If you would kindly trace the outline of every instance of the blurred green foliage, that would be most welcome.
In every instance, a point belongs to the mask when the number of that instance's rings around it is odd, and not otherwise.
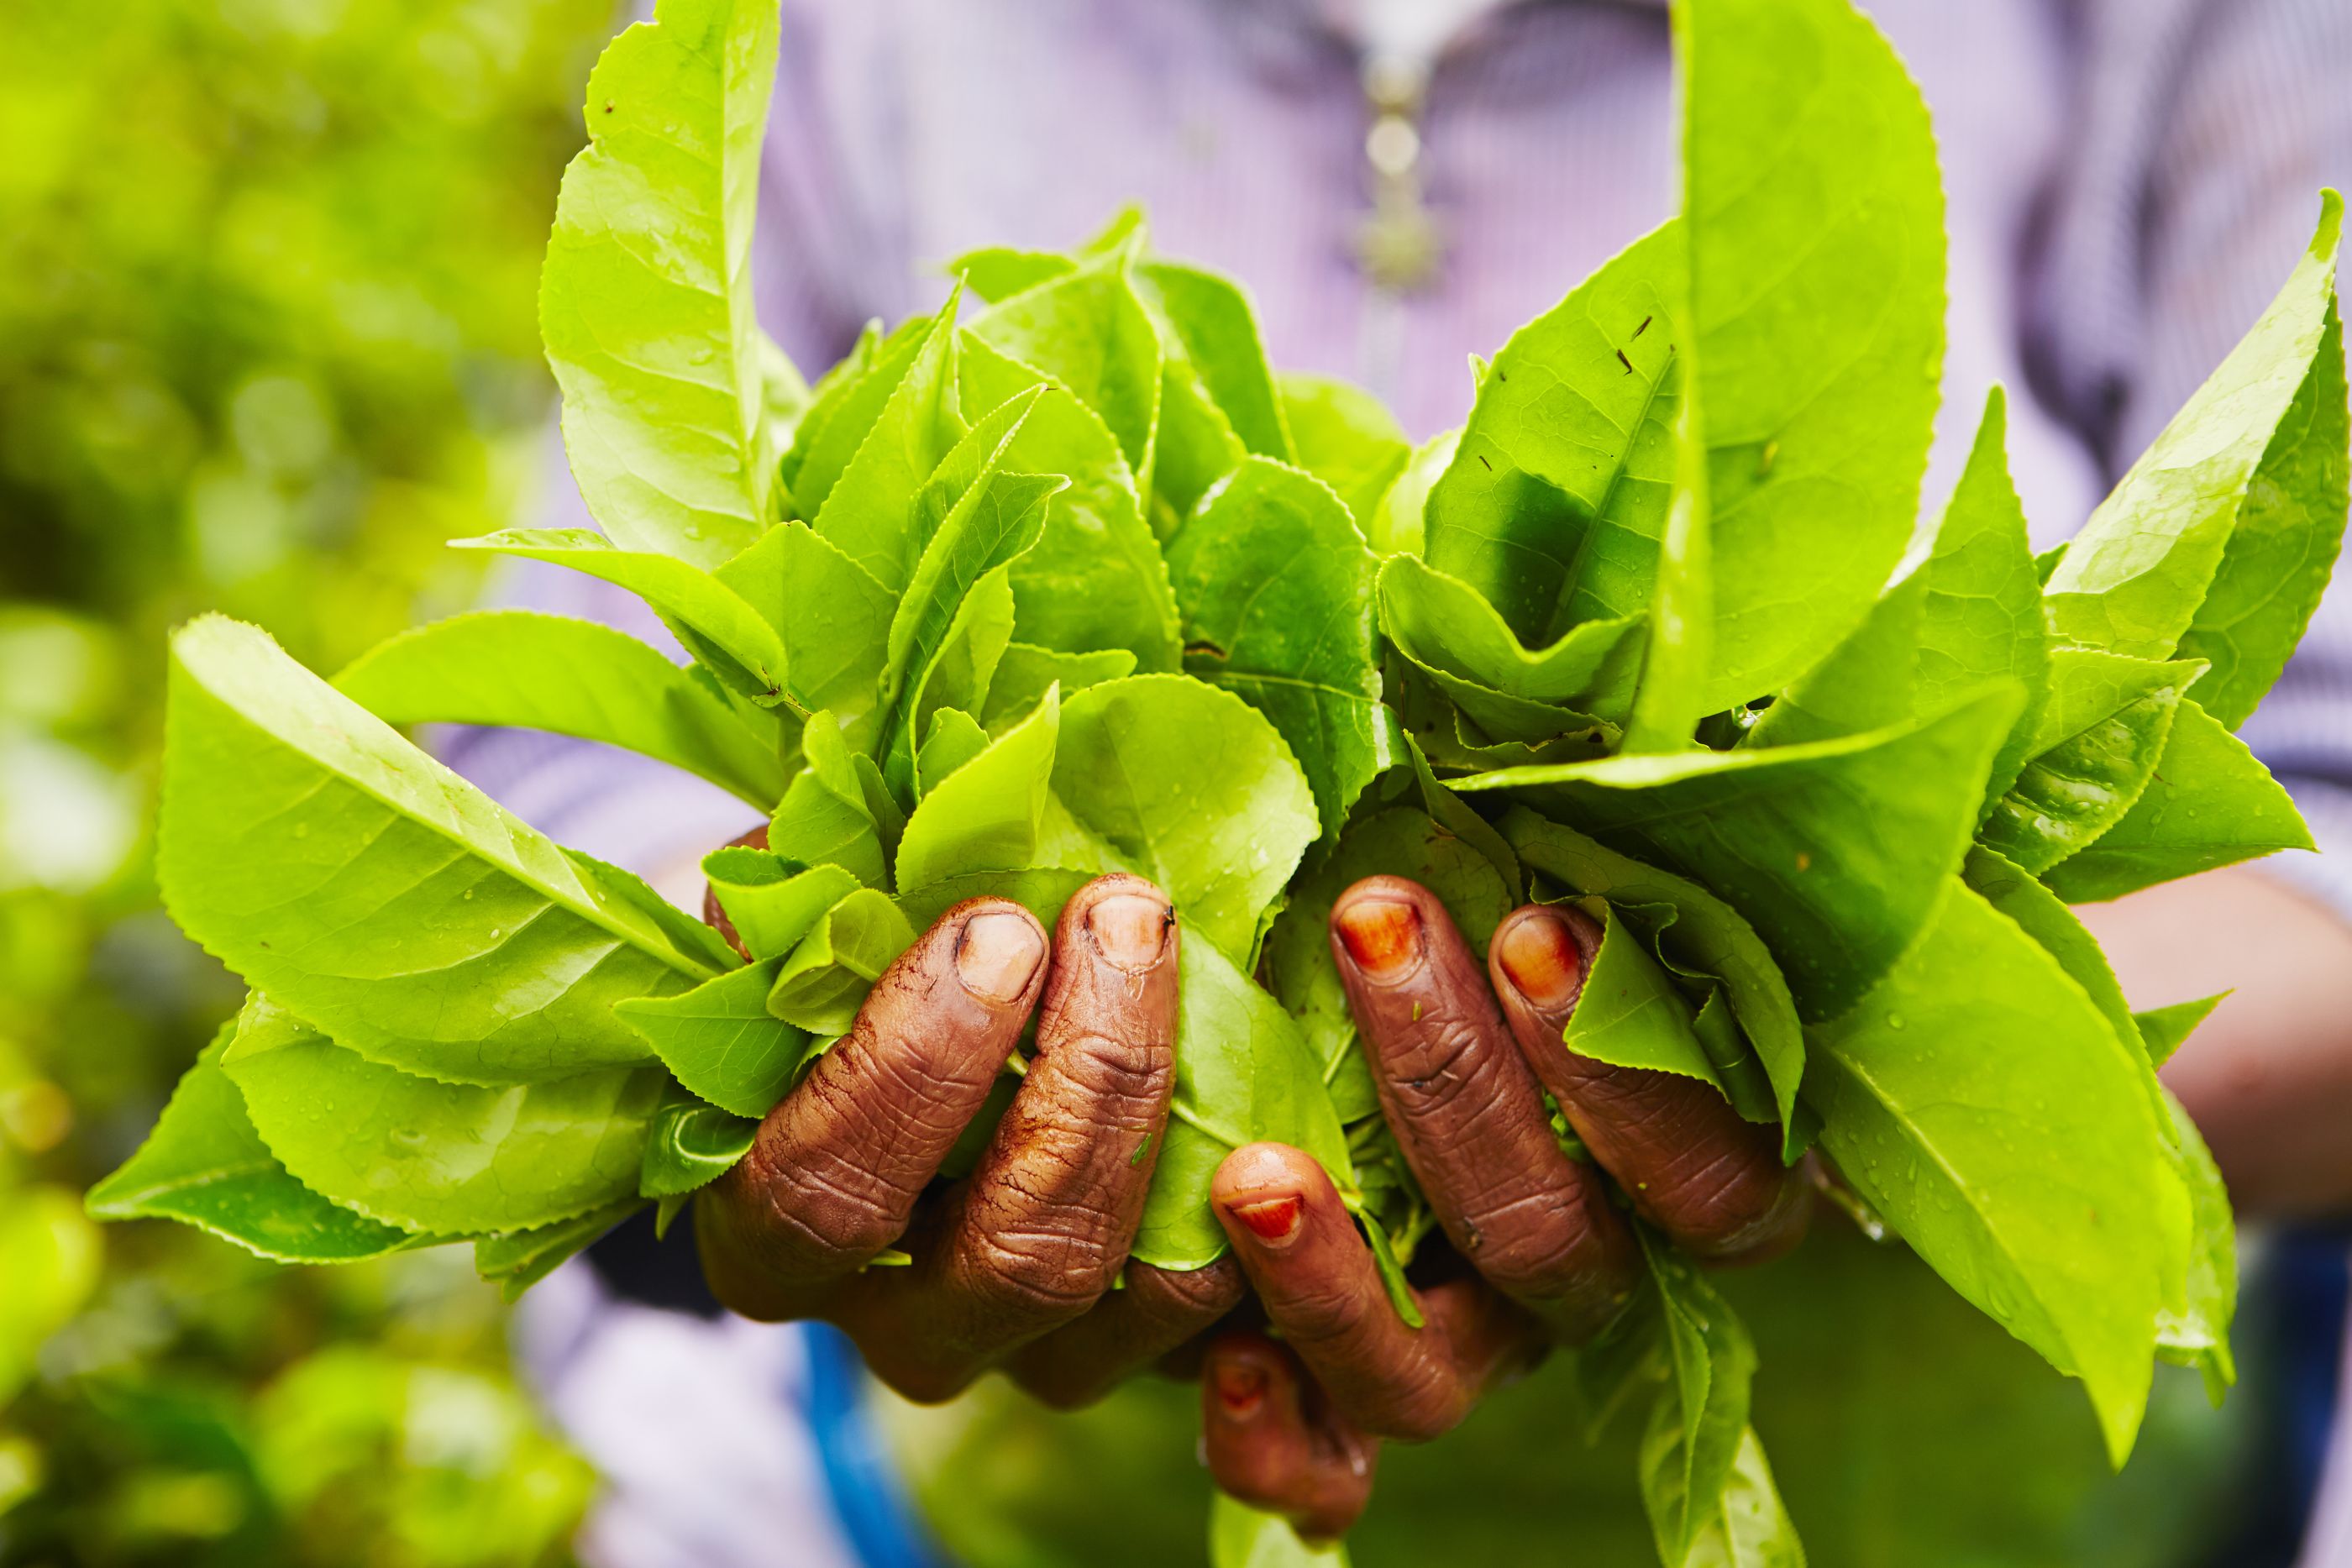
[[[539,354],[533,297],[558,171],[580,138],[579,84],[614,17],[610,0],[120,0],[104,6],[8,6],[0,33],[0,1563],[498,1564],[559,1561],[593,1480],[537,1424],[505,1373],[502,1313],[458,1256],[419,1255],[343,1271],[286,1271],[177,1227],[89,1228],[78,1193],[125,1155],[238,993],[156,907],[144,843],[167,627],[205,607],[263,622],[306,664],[329,669],[411,621],[460,605],[474,583],[444,539],[510,523],[542,461],[551,387]]]

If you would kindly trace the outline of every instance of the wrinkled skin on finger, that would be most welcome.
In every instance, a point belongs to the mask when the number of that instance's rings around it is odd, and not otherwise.
[[[1550,1338],[1538,1317],[1474,1275],[1413,1291],[1424,1322],[1419,1330],[1406,1324],[1387,1294],[1370,1249],[1319,1164],[1297,1149],[1262,1142],[1237,1150],[1223,1162],[1212,1184],[1212,1204],[1268,1321],[1318,1386],[1332,1411],[1356,1431],[1410,1441],[1430,1440],[1458,1424],[1496,1380],[1531,1363]]]
[[[917,1400],[945,1399],[994,1366],[1055,1406],[1080,1405],[1196,1337],[1241,1300],[1243,1277],[1231,1264],[1184,1276],[1128,1263],[1171,1096],[1181,934],[1167,897],[1147,880],[1124,874],[1098,878],[1069,900],[1051,940],[1029,912],[1004,899],[971,900],[945,913],[876,983],[854,1025],[762,1122],[748,1156],[706,1193],[696,1228],[707,1277],[722,1302],[756,1319],[821,1318],[845,1329],[883,1381]],[[937,1181],[939,1167],[981,1106],[1034,1012],[1037,1053],[971,1176],[957,1183]],[[909,1266],[872,1267],[885,1248],[910,1254]]]
[[[1488,969],[1496,997],[1529,1067],[1601,1166],[1611,1173],[1637,1212],[1692,1255],[1716,1264],[1752,1263],[1778,1255],[1801,1239],[1811,1206],[1801,1176],[1778,1158],[1778,1129],[1744,1121],[1709,1083],[1675,1074],[1609,1065],[1577,1056],[1562,1041],[1602,936],[1597,924],[1579,909],[1529,904],[1514,912],[1498,925],[1489,946]]]
[[[1587,1338],[1613,1316],[1639,1281],[1639,1251],[1595,1170],[1566,1155],[1552,1131],[1540,1087],[1504,1020],[1485,977],[1439,899],[1413,883],[1385,875],[1358,882],[1334,902],[1332,948],[1389,1125],[1454,1249],[1487,1281],[1543,1321],[1562,1339]]]
[[[1749,1262],[1778,1254],[1801,1238],[1811,1204],[1802,1178],[1778,1159],[1776,1130],[1744,1123],[1710,1084],[1666,1073],[1614,1067],[1573,1055],[1563,1041],[1601,937],[1599,926],[1577,909],[1524,905],[1498,925],[1483,963],[1467,949],[1440,901],[1415,883],[1381,875],[1353,884],[1333,904],[1331,946],[1388,1123],[1441,1224],[1461,1273],[1413,1291],[1426,1326],[1411,1329],[1388,1301],[1369,1249],[1318,1165],[1295,1148],[1255,1144],[1228,1156],[1214,1177],[1213,1203],[1274,1335],[1228,1334],[1211,1343],[1203,1371],[1204,1452],[1220,1486],[1246,1502],[1289,1517],[1304,1534],[1339,1533],[1369,1500],[1375,1440],[1429,1440],[1459,1423],[1486,1391],[1562,1341],[1577,1341],[1606,1323],[1633,1295],[1642,1267],[1622,1206],[1711,1263]],[[1548,1093],[1598,1163],[1570,1160],[1552,1131]]]

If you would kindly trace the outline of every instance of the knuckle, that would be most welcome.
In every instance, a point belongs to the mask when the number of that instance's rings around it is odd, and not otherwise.
[[[1172,1087],[1172,1059],[1164,1042],[1130,1040],[1105,1030],[1083,1030],[1058,1043],[1058,1070],[1083,1098],[1089,1123],[1109,1120],[1122,1125],[1155,1118]]]
[[[1582,1214],[1557,1194],[1538,1189],[1507,1197],[1480,1210],[1463,1223],[1463,1249],[1482,1275],[1511,1294],[1542,1297],[1559,1293],[1580,1274],[1580,1245],[1586,1229]]]
[[[1362,1338],[1370,1323],[1370,1298],[1365,1291],[1339,1283],[1316,1283],[1297,1287],[1268,1302],[1269,1311],[1286,1336],[1302,1345],[1336,1346]]]
[[[1385,1079],[1403,1114],[1418,1119],[1444,1117],[1456,1112],[1481,1077],[1486,1040],[1476,1022],[1450,1013],[1424,1020],[1410,1040],[1384,1052]]]
[[[762,1186],[773,1239],[791,1259],[814,1271],[835,1271],[864,1260],[894,1241],[904,1228],[895,1194],[870,1174],[833,1160],[775,1166]]]
[[[1129,1289],[1152,1306],[1157,1315],[1178,1320],[1213,1321],[1239,1305],[1246,1292],[1246,1279],[1230,1254],[1203,1269],[1181,1271],[1139,1265],[1129,1273]]]
[[[1108,1287],[1112,1270],[1105,1249],[1090,1239],[1054,1230],[1000,1230],[980,1243],[961,1281],[965,1291],[985,1316],[995,1322],[1052,1324],[1077,1317],[1095,1302]]]

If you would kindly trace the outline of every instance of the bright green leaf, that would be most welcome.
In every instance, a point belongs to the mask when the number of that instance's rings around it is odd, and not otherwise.
[[[480,538],[451,540],[452,548],[491,551],[562,565],[620,586],[644,599],[695,655],[741,694],[762,700],[782,698],[788,657],[774,627],[739,594],[708,571],[669,555],[617,549],[598,535],[583,529],[509,529]]]
[[[440,722],[533,728],[621,747],[684,768],[763,810],[772,808],[784,788],[781,730],[773,716],[738,705],[691,669],[680,668],[641,642],[599,623],[526,612],[499,611],[462,615],[416,628],[376,646],[334,677],[337,689],[392,726]]]
[[[2247,747],[2190,698],[2182,698],[2147,782],[2126,813],[2087,847],[2043,873],[2050,885],[2070,903],[2115,899],[2147,886],[2287,849],[2311,850],[2315,847],[2292,800]]]
[[[2074,539],[2049,579],[2044,597],[2049,627],[2061,643],[2145,659],[2169,658],[2193,627],[2231,666],[2221,685],[2231,714],[2247,713],[2278,670],[2317,599],[2343,526],[2344,454],[2321,455],[2326,430],[2343,431],[2341,347],[2329,327],[2342,214],[2341,199],[2328,192],[2312,244],[2265,314],[2151,444]],[[2204,622],[2202,607],[2218,588],[2211,622]],[[2317,364],[2324,349],[2337,356],[2332,368]],[[2266,491],[2249,517],[2250,490]],[[2280,468],[2263,472],[2275,445]],[[2242,545],[2236,536],[2242,516],[2249,527]]]
[[[1425,555],[1431,567],[1459,579],[1491,603],[1520,643],[1551,644],[1580,622],[1638,614],[1651,602],[1675,474],[1675,427],[1685,373],[1672,313],[1685,288],[1682,231],[1669,224],[1619,254],[1548,313],[1521,328],[1495,357],[1450,464],[1427,496]]]
[[[1690,294],[1697,399],[1704,411],[1714,584],[1711,653],[1695,711],[1708,713],[1782,687],[1829,652],[1879,595],[1910,536],[1938,402],[1945,322],[1944,211],[1933,133],[1919,93],[1885,38],[1847,0],[1689,0],[1676,15]]]
[[[759,1124],[758,1120],[737,1115],[684,1095],[664,1103],[648,1131],[639,1178],[639,1193],[646,1197],[671,1198],[692,1193],[724,1174],[749,1151]]]
[[[2049,654],[2042,617],[2039,581],[2022,507],[2009,476],[2006,457],[2006,404],[2001,391],[1990,392],[1970,456],[1937,528],[1930,558],[1919,573],[1927,586],[1917,663],[1917,699],[1921,711],[1932,711],[1995,679],[2012,678],[2029,694],[2026,707],[1993,764],[1989,788],[1992,799],[2007,791],[2021,768],[2045,698]]]
[[[255,1130],[238,1090],[220,1068],[219,1059],[236,1026],[226,1026],[183,1077],[153,1129],[131,1159],[89,1189],[89,1212],[100,1218],[165,1218],[184,1221],[276,1261],[312,1263],[346,1262],[376,1257],[416,1244],[407,1228],[380,1223],[338,1206],[298,1182],[274,1156]]]
[[[1810,1030],[1806,1097],[1823,1115],[1822,1144],[1850,1183],[1955,1289],[2059,1368],[2084,1380],[2116,1462],[2128,1453],[2147,1398],[2165,1247],[2161,1218],[2147,1198],[2167,1176],[2165,1145],[2141,1078],[2146,1067],[2054,958],[1972,892],[1954,882],[1931,927],[1871,993],[1845,1015]]]
[[[1364,530],[1391,483],[1402,473],[1412,455],[1412,445],[1391,414],[1371,394],[1344,382],[1301,372],[1287,372],[1277,377],[1281,417],[1297,466],[1317,476],[1339,497],[1357,530]],[[1250,449],[1263,455],[1284,455],[1253,442]]]
[[[284,654],[259,631],[209,616],[185,626],[173,640],[158,867],[166,903],[182,926],[249,981],[373,1061],[444,1078],[509,1082],[645,1060],[644,1043],[610,1014],[621,998],[684,990],[717,972],[696,950],[682,948],[644,908]]]
[[[829,910],[784,963],[770,992],[767,1003],[771,1014],[824,1040],[847,1033],[873,982],[915,941],[917,933],[898,908],[885,895],[870,888],[857,891]]]
[[[1883,975],[1927,922],[1943,882],[1960,863],[1992,753],[2014,718],[2021,696],[2009,687],[1990,692],[1935,718],[1839,739],[1761,750],[1622,757],[1561,767],[1519,768],[1454,781],[1461,790],[1506,789],[1552,817],[1577,820],[1624,852],[1643,854],[1697,881],[1740,910],[1769,945],[1804,1017],[1816,1019],[1841,1013]]]
[[[906,891],[971,873],[1019,871],[1033,865],[1051,784],[1062,721],[1058,692],[1049,688],[1045,701],[1028,717],[929,789],[910,817],[899,844],[896,866],[896,885]]]
[[[1154,1174],[1131,1258],[1160,1268],[1188,1270],[1203,1267],[1223,1254],[1228,1242],[1208,1203],[1211,1179],[1225,1155],[1248,1143],[1268,1139],[1303,1150],[1323,1165],[1343,1194],[1354,1186],[1345,1138],[1316,1062],[1288,1013],[1210,943],[1188,940],[1182,945],[1175,1081],[1168,1126],[1154,1157]]]
[[[776,455],[768,429],[765,355],[753,314],[751,256],[762,141],[776,68],[778,13],[764,0],[660,0],[654,23],[629,27],[595,65],[586,93],[589,145],[565,171],[541,280],[539,323],[563,399],[562,428],[572,468],[592,516],[625,549],[665,553],[709,569],[751,542],[773,520]]]
[[[615,1009],[623,1020],[641,1032],[677,1081],[700,1098],[740,1117],[761,1118],[779,1102],[811,1045],[809,1034],[769,1012],[769,997],[782,967],[782,959],[770,959],[729,973],[683,995],[621,1003]]]
[[[1141,675],[1091,686],[1064,701],[1053,779],[1054,795],[1069,818],[1115,854],[1118,863],[1150,879],[1171,896],[1187,928],[1239,961],[1249,958],[1265,913],[1319,831],[1312,793],[1279,736],[1262,716],[1233,695],[1183,676]]]
[[[1167,549],[1169,570],[1181,613],[1188,673],[1240,695],[1270,719],[1304,770],[1316,795],[1326,835],[1335,834],[1365,786],[1395,761],[1385,745],[1373,605],[1374,559],[1333,493],[1312,477],[1265,457],[1245,460],[1179,530]]]
[[[782,956],[796,945],[824,912],[860,885],[856,877],[838,865],[824,864],[804,868],[768,851],[730,845],[706,856],[702,864],[709,886],[746,951],[756,960]]]
[[[298,1181],[344,1207],[389,1225],[451,1235],[529,1228],[577,1216],[634,1194],[646,1133],[667,1078],[658,1067],[608,1068],[528,1084],[489,1088],[433,1082],[367,1061],[257,997],[250,1001],[220,1065],[240,1091],[258,1136]]]
[[[2134,1019],[2140,1038],[2154,1065],[2160,1067],[2180,1048],[2211,1012],[2232,993],[2223,993],[2134,1013]]]

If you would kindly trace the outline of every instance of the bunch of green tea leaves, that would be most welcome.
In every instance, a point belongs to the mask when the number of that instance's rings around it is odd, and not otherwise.
[[[873,980],[939,912],[983,891],[1017,898],[1045,920],[1092,874],[1129,868],[1168,890],[1187,928],[1174,1109],[1133,1256],[1182,1270],[1223,1251],[1205,1191],[1226,1150],[1265,1137],[1308,1149],[1361,1218],[1395,1293],[1429,1218],[1381,1117],[1322,927],[1334,896],[1374,871],[1425,882],[1475,944],[1522,897],[1577,901],[1604,929],[1567,1043],[1594,1060],[1703,1079],[1798,1158],[1817,1144],[1854,1197],[1975,1304],[2087,1388],[2116,1461],[2129,1452],[2158,1354],[2227,1384],[2234,1270],[2229,1207],[2210,1155],[2154,1074],[2204,1006],[2137,1016],[2068,905],[2309,841],[2286,797],[2231,734],[2280,671],[2323,589],[2345,523],[2347,409],[2334,290],[2338,203],[2275,305],[2062,556],[2032,556],[1993,401],[1958,490],[1932,528],[1914,530],[1942,368],[1943,207],[1925,108],[1882,38],[1842,0],[1692,0],[1680,10],[1685,215],[1632,246],[1483,363],[1467,425],[1416,453],[1359,393],[1270,372],[1245,299],[1223,278],[1155,256],[1133,215],[1072,254],[976,252],[940,311],[867,336],[812,388],[751,324],[746,267],[777,24],[764,0],[670,0],[606,52],[588,91],[592,143],[566,174],[541,302],[574,474],[602,532],[513,531],[467,544],[583,570],[644,597],[692,657],[686,666],[603,626],[503,612],[424,626],[321,682],[250,626],[200,619],[174,640],[159,859],[173,915],[254,988],[95,1209],[186,1218],[274,1257],[319,1262],[468,1239],[483,1273],[519,1289],[643,1204],[674,1211],[742,1155],[759,1118],[849,1023]],[[1649,1286],[1580,1364],[1588,1426],[1644,1400],[1643,1490],[1666,1563],[1801,1561],[1747,1411],[1755,1355],[1745,1329],[1690,1264],[1645,1234]],[[739,948],[620,871],[551,843],[415,749],[391,727],[433,720],[530,727],[634,748],[716,782],[772,814],[763,846],[720,849],[704,865]],[[1227,1556],[1265,1532],[1229,1515]]]

